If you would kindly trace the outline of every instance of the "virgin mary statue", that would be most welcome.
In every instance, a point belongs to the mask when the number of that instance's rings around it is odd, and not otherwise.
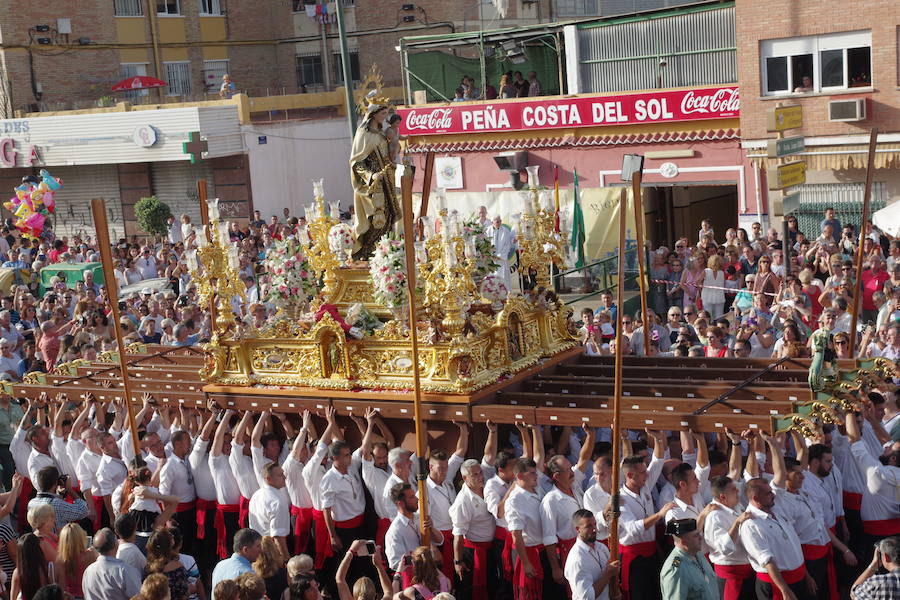
[[[394,164],[389,160],[388,141],[383,131],[382,125],[388,115],[387,106],[372,103],[368,108],[365,117],[355,133],[351,152],[350,165],[354,192],[355,232],[355,242],[352,255],[354,260],[366,261],[371,257],[376,243],[400,219],[400,209],[394,186]]]

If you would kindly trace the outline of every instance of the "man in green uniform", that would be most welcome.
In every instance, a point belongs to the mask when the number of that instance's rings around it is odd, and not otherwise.
[[[665,533],[674,537],[675,547],[664,563],[660,576],[662,595],[666,600],[718,600],[718,584],[716,576],[710,564],[700,551],[702,542],[701,534],[697,529],[696,520],[692,519],[671,520],[667,525]]]

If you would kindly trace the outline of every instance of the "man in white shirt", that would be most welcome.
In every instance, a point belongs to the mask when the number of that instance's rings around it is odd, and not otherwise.
[[[323,569],[325,581],[333,581],[337,566],[345,548],[349,548],[353,541],[361,539],[364,529],[365,496],[360,474],[360,461],[353,458],[349,445],[343,441],[336,441],[327,449],[332,461],[332,467],[327,470],[321,481],[322,504],[325,522],[333,555],[326,560]],[[352,565],[350,579],[359,574],[360,565]]]
[[[194,551],[197,564],[201,572],[211,572],[217,562],[215,558],[217,549],[214,523],[216,510],[216,490],[208,459],[208,449],[216,424],[214,412],[210,412],[207,417],[199,434],[193,443],[188,458],[188,463],[192,470],[196,493],[196,520],[197,544]]]
[[[231,450],[228,455],[229,464],[240,491],[238,525],[242,528],[247,527],[249,500],[259,487],[258,480],[253,469],[250,445],[245,443],[247,430],[252,419],[252,412],[247,410],[233,432],[233,436],[231,444]]]
[[[610,582],[619,572],[620,561],[610,561],[609,549],[597,540],[597,522],[592,512],[586,509],[580,509],[572,515],[573,526],[578,535],[567,556],[564,567],[564,574],[572,593],[572,600],[608,600],[609,596],[608,586]]]
[[[700,491],[700,482],[693,466],[687,463],[682,463],[672,470],[671,479],[676,491],[673,500],[675,506],[665,514],[665,523],[674,520],[693,519],[697,521],[697,529],[702,532],[705,519],[711,509],[705,506]]]
[[[172,454],[160,470],[159,489],[161,494],[174,496],[180,499],[173,518],[177,523],[184,536],[184,545],[188,548],[193,548],[196,540],[196,492],[193,475],[188,459],[192,444],[189,433],[179,429],[171,436]]]
[[[627,598],[634,600],[660,600],[659,577],[648,577],[646,573],[659,573],[661,565],[657,552],[655,529],[656,523],[665,516],[668,511],[675,506],[673,502],[668,502],[655,512],[650,491],[655,485],[660,475],[664,461],[666,441],[662,432],[649,432],[654,440],[654,452],[648,468],[643,457],[636,455],[625,458],[622,464],[625,482],[620,491],[621,503],[619,525],[622,567],[621,587]]]
[[[375,511],[378,516],[378,522],[375,539],[376,545],[384,547],[384,538],[393,516],[380,500],[390,474],[388,467],[388,460],[389,450],[387,444],[382,442],[372,443],[376,423],[384,432],[385,428],[379,417],[379,413],[373,407],[367,407],[365,415],[366,427],[360,449],[363,481],[372,498]]]
[[[385,536],[385,551],[389,568],[396,572],[402,572],[402,559],[422,544],[418,512],[419,506],[417,497],[411,485],[405,481],[394,485],[391,491],[391,497],[397,508],[397,514],[394,518]],[[425,517],[425,526],[429,531],[431,545],[440,545],[445,541],[441,532],[434,527],[430,517]]]
[[[567,593],[563,569],[569,551],[575,542],[576,536],[573,520],[574,514],[583,507],[583,481],[585,476],[579,465],[574,466],[563,455],[554,455],[547,462],[547,474],[553,482],[553,488],[542,497],[540,515],[543,531],[543,543],[547,561],[550,567],[550,577],[545,578],[545,590],[558,595]],[[582,447],[582,451],[592,452],[594,445],[592,428],[587,440]]]
[[[149,246],[144,246],[140,255],[134,262],[141,274],[143,280],[156,278],[159,276],[158,272],[156,259],[153,255]]]
[[[271,462],[263,467],[261,474],[263,483],[250,500],[249,511],[249,517],[250,527],[264,536],[270,536],[276,539],[285,557],[290,555],[286,542],[287,536],[290,532],[290,505],[285,488],[286,479],[283,468],[275,462]]]
[[[302,473],[305,464],[309,457],[309,453],[306,441],[311,425],[311,416],[308,410],[304,410],[301,429],[294,440],[292,448],[282,464],[286,479],[286,488],[290,503],[290,512],[293,529],[293,544],[292,548],[293,556],[306,553],[313,520],[313,506],[311,496],[303,479]]]
[[[97,475],[97,482],[106,510],[104,510],[100,520],[102,525],[107,526],[114,522],[114,513],[112,505],[112,495],[116,488],[124,482],[128,473],[128,469],[122,459],[120,449],[114,437],[108,432],[99,433],[98,440],[103,452]]]
[[[455,452],[448,458],[444,452],[438,451],[432,452],[429,461],[429,474],[426,480],[426,485],[428,497],[428,514],[437,529],[441,531],[444,542],[440,547],[443,557],[443,573],[452,581],[454,576],[452,523],[449,512],[456,497],[456,491],[453,483],[462,463],[465,459],[465,453],[468,446],[469,431],[466,422],[456,423],[459,429],[458,441]]]
[[[481,465],[474,459],[468,459],[461,464],[460,471],[464,483],[449,512],[453,525],[454,566],[459,582],[456,589],[458,597],[469,597],[475,600],[488,600],[488,589],[497,590],[499,586],[499,562],[491,551],[495,535],[496,521],[493,515],[489,512],[487,503],[484,497],[484,477]]]
[[[749,501],[748,510],[752,516],[740,525],[740,538],[757,578],[756,591],[760,599],[773,598],[776,588],[785,600],[797,600],[809,597],[810,588],[814,583],[806,571],[801,545],[793,526],[775,514],[776,496],[768,481],[759,477],[746,482],[745,491]]]
[[[755,575],[739,537],[740,525],[751,516],[749,512],[741,512],[738,488],[730,477],[722,476],[713,479],[711,486],[713,500],[707,507],[709,511],[706,517],[703,533],[705,543],[709,550],[709,559],[719,580],[723,600],[738,600],[755,598]]]
[[[326,413],[327,426],[316,446],[314,453],[304,466],[302,472],[303,480],[310,494],[313,510],[313,523],[315,542],[315,566],[316,570],[322,569],[327,558],[333,555],[324,514],[321,482],[326,471],[323,462],[328,454],[328,444],[338,439],[334,432],[339,432],[335,418],[335,411],[333,407],[327,405]]]
[[[505,518],[517,555],[514,562],[513,573],[513,588],[517,593],[517,600],[537,600],[543,597],[543,582],[545,577],[541,561],[543,530],[541,519],[541,498],[539,494],[538,479],[535,461],[528,459],[519,459],[515,464],[514,470],[516,483],[507,498],[505,509]]]
[[[506,501],[515,481],[514,466],[517,460],[515,456],[507,452],[500,452],[495,459],[496,474],[484,483],[484,496],[488,511],[496,518],[496,525],[494,539],[491,550],[492,559],[499,565],[500,582],[496,592],[497,600],[507,600],[513,597],[512,592],[512,572],[511,555],[513,542],[507,528],[507,523],[505,519],[505,507]]]
[[[595,518],[595,536],[597,540],[602,541],[607,539],[609,535],[608,527],[603,517],[603,513],[611,499],[611,476],[612,460],[607,454],[596,459],[593,464],[593,478],[595,483],[586,490],[583,497],[584,509],[591,511]]]
[[[76,475],[81,489],[86,501],[94,508],[94,529],[99,530],[100,519],[104,511],[103,500],[98,480],[98,475],[102,458],[102,451],[99,441],[100,433],[92,427],[88,427],[81,434],[81,442],[84,447],[78,458],[75,467]]]
[[[494,250],[494,260],[498,265],[498,269],[493,273],[500,277],[503,282],[506,286],[507,290],[511,291],[511,276],[509,262],[516,249],[516,236],[510,228],[502,223],[502,219],[499,215],[495,215],[493,219],[492,224],[486,231],[492,242]]]
[[[136,539],[136,523],[134,517],[127,513],[118,516],[115,522],[115,532],[120,540],[115,557],[138,570],[138,572],[143,573],[147,563],[146,557],[139,547],[134,543]]]
[[[373,497],[374,502],[381,501],[384,514],[390,515],[391,520],[396,510],[394,504],[390,499],[390,490],[398,483],[406,482],[412,485],[415,483],[412,468],[412,452],[400,447],[394,447],[388,453],[388,464],[391,470],[391,473],[386,480],[384,488],[378,499]]]
[[[216,513],[214,523],[217,541],[216,545],[218,558],[222,559],[229,558],[230,542],[239,528],[238,523],[239,504],[241,495],[237,481],[234,477],[229,462],[229,455],[231,451],[231,436],[232,418],[236,412],[229,408],[224,414],[216,429],[210,449],[208,459],[209,466],[216,492]]]

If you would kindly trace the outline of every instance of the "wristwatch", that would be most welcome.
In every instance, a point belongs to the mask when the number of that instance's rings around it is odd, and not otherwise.
[[[459,560],[454,560],[454,565],[459,565],[463,564],[463,561]]]

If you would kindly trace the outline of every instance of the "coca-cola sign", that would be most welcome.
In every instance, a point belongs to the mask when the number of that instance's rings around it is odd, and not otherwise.
[[[557,97],[520,101],[490,101],[433,106],[400,108],[398,112],[402,115],[401,133],[410,136],[442,134],[496,132],[544,129],[574,128],[734,118],[739,116],[739,94],[737,86],[718,87],[565,98]]]

